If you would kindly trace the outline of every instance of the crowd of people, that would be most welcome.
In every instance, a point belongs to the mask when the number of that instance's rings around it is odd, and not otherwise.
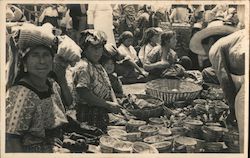
[[[246,37],[244,31],[244,21],[241,14],[237,15],[238,5],[170,5],[160,6],[125,4],[110,5],[106,4],[51,4],[32,6],[16,4],[7,6],[6,18],[7,24],[7,45],[6,60],[8,67],[6,89],[7,93],[6,104],[6,152],[53,152],[55,137],[60,137],[61,127],[68,123],[66,115],[67,109],[74,108],[76,112],[76,119],[80,122],[86,122],[92,126],[99,127],[105,134],[109,121],[109,113],[124,113],[116,98],[123,96],[123,84],[142,83],[159,78],[181,78],[186,70],[197,70],[201,71],[205,83],[220,85],[231,108],[235,113],[240,135],[240,148],[242,153],[244,142],[244,94],[244,55],[247,50],[243,48]],[[190,36],[191,40],[187,41],[190,49],[187,55],[179,55],[176,50],[178,32],[172,29],[165,30],[161,28],[162,24],[172,25],[176,23],[183,24],[191,28],[192,32]]]

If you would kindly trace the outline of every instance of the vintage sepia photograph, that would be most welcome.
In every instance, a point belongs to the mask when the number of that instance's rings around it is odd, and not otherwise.
[[[93,157],[102,157],[108,154],[112,157],[120,156],[131,157],[136,154],[142,155],[149,154],[143,157],[155,156],[198,157],[204,156],[241,157],[247,157],[248,150],[249,86],[249,1],[243,1],[130,1],[28,1],[17,1],[5,0],[0,2],[2,10],[1,23],[1,47],[1,136],[1,157],[19,157],[14,154],[24,155],[34,153],[39,153],[43,156],[51,152],[57,157],[66,156]]]

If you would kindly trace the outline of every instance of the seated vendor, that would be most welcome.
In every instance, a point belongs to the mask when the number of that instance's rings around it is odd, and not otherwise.
[[[172,31],[166,31],[168,32],[164,32],[161,36],[161,46],[156,47],[146,56],[145,63],[143,66],[144,69],[149,72],[149,80],[158,78],[165,77],[165,73],[174,70],[171,68],[177,66],[176,69],[178,71],[174,72],[178,77],[178,73],[185,69],[184,68],[188,69],[189,68],[191,64],[191,59],[190,61],[189,57],[184,56],[180,59],[179,60],[176,53],[173,49],[175,48],[177,42],[176,37],[176,33]]]

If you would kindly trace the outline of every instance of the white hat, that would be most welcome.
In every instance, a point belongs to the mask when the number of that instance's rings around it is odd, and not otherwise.
[[[208,52],[205,51],[202,45],[202,40],[207,38],[211,36],[218,35],[228,35],[238,30],[237,28],[230,26],[224,25],[218,22],[216,26],[215,23],[212,23],[209,25],[204,29],[195,33],[193,37],[191,39],[189,45],[190,50],[195,53],[201,55],[206,55]]]

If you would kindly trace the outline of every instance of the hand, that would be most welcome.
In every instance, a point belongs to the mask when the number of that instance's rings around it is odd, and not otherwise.
[[[62,63],[56,62],[58,63],[54,63],[53,68],[53,72],[55,73],[57,81],[60,82],[67,79],[65,77],[66,73],[66,69],[68,64]]]

